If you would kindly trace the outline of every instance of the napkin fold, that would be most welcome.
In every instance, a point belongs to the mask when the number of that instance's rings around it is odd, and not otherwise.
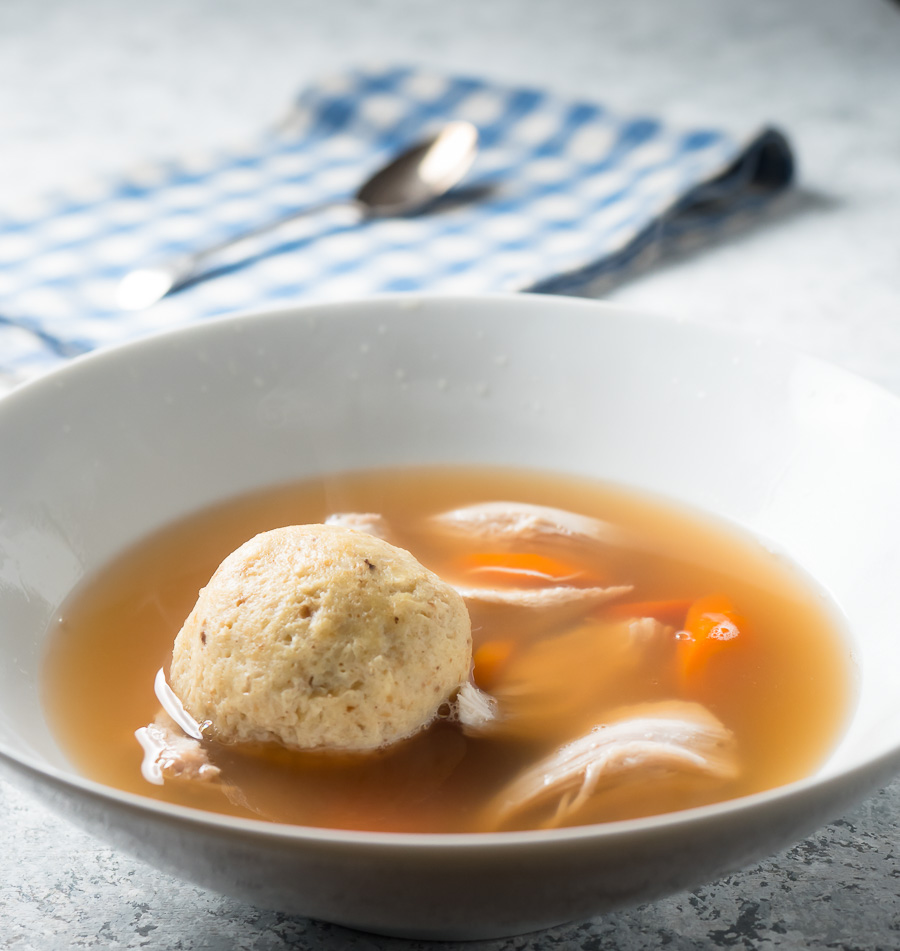
[[[49,196],[29,208],[0,213],[0,380],[19,381],[94,348],[228,312],[298,301],[345,299],[401,290],[452,293],[522,291],[582,294],[621,278],[662,249],[710,239],[765,206],[792,181],[794,163],[787,138],[772,127],[741,136],[710,128],[678,128],[655,116],[618,114],[601,103],[571,100],[542,91],[400,67],[358,69],[322,79],[300,94],[282,125],[244,146],[150,165],[119,179]],[[114,303],[118,281],[132,268],[197,250],[299,208],[345,198],[390,155],[451,119],[468,119],[480,129],[481,150],[464,183],[424,212],[409,216],[360,222],[339,208],[297,220],[260,240],[249,258],[215,261],[211,274],[139,313],[125,313]]]

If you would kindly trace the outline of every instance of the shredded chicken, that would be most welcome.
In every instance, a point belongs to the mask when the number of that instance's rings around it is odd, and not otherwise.
[[[583,736],[567,744],[521,774],[500,793],[491,808],[493,821],[502,825],[523,811],[535,807],[558,804],[547,825],[554,826],[572,821],[589,799],[615,781],[657,780],[661,776],[686,773],[718,780],[733,779],[738,773],[735,737],[711,712],[698,704],[682,701],[667,701],[621,710]]]
[[[616,703],[624,702],[618,686],[634,677],[666,677],[653,672],[672,670],[675,643],[673,630],[653,618],[621,620],[587,620],[551,637],[533,639],[519,638],[490,687],[502,715],[485,727],[485,732],[524,741],[560,742],[578,732],[590,730]],[[676,684],[661,682],[662,689],[674,689]]]
[[[559,539],[608,544],[617,540],[618,530],[603,521],[568,511],[544,506],[513,502],[500,501],[473,505],[443,512],[431,517],[431,522],[448,533],[481,544],[493,544],[533,542],[545,542]]]
[[[607,602],[630,592],[631,586],[594,587],[552,586],[537,588],[480,588],[453,584],[465,601],[472,620],[473,630],[481,628],[488,629],[497,624],[514,629],[518,638],[525,639],[556,629],[561,630],[577,622],[594,609]]]
[[[220,769],[210,762],[206,751],[199,740],[185,735],[171,718],[163,710],[157,717],[154,722],[137,730],[135,735],[144,752],[142,774],[147,781],[160,786],[167,780],[214,782],[220,778]]]
[[[498,717],[498,704],[496,700],[470,682],[466,682],[459,690],[456,700],[456,717],[463,728],[464,732],[477,733],[489,724],[493,723]]]
[[[157,672],[154,682],[154,691],[164,712],[173,725],[177,725],[187,736],[200,741],[203,737],[203,729],[207,724],[200,724],[186,711],[180,699],[171,688],[166,679],[164,668],[160,668]]]
[[[518,550],[561,553],[566,561],[574,556],[578,561],[587,557],[586,566],[593,561],[592,552],[605,548],[619,536],[619,530],[603,521],[561,509],[515,502],[497,501],[472,505],[446,511],[430,517],[428,522],[455,543],[479,550]],[[473,628],[486,627],[499,623],[516,631],[518,637],[527,637],[570,625],[598,606],[631,590],[631,586],[581,586],[571,583],[581,572],[563,576],[543,576],[538,572],[520,570],[521,579],[532,576],[527,582],[518,586],[471,583],[479,568],[444,576],[465,599],[473,621]]]
[[[632,586],[591,587],[581,588],[569,586],[551,586],[539,588],[479,588],[454,585],[456,589],[469,604],[507,608],[517,608],[547,612],[550,625],[559,623],[558,612],[570,613],[574,607],[574,614],[583,613],[632,590]]]
[[[390,541],[391,532],[386,518],[381,513],[366,513],[345,512],[341,513],[333,513],[326,518],[325,524],[348,528],[368,534],[386,541]]]
[[[628,622],[629,636],[633,644],[640,646],[654,646],[666,641],[671,642],[675,634],[675,628],[652,617],[633,617]]]
[[[160,667],[154,681],[154,691],[161,705],[161,709],[152,723],[135,731],[135,737],[143,749],[142,774],[147,781],[160,786],[168,779],[208,782],[219,780],[220,770],[210,762],[202,743],[204,724],[200,724],[189,715],[167,682],[164,670]]]

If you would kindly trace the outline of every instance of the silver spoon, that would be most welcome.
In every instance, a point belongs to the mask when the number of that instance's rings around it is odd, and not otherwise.
[[[116,302],[123,309],[136,310],[148,307],[202,272],[205,263],[219,253],[264,234],[300,217],[320,212],[336,205],[349,205],[357,210],[361,220],[407,214],[421,208],[450,190],[467,172],[475,157],[478,141],[478,130],[468,122],[456,121],[447,124],[436,134],[412,146],[377,171],[348,199],[304,208],[198,251],[160,264],[130,271],[119,283]]]

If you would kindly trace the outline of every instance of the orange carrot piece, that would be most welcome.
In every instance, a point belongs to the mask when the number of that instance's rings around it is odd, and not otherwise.
[[[682,684],[686,686],[703,676],[711,660],[727,647],[740,642],[745,621],[737,612],[729,598],[723,595],[711,595],[699,599],[693,603],[687,613],[682,631],[677,635],[679,643],[678,657]]]
[[[479,583],[523,587],[580,579],[585,573],[584,568],[548,556],[533,552],[482,552],[468,555],[462,561],[462,568],[464,572],[477,575]]]
[[[524,571],[532,571],[553,577],[564,576],[579,570],[578,568],[570,564],[549,556],[534,552],[482,552],[467,555],[464,560],[467,568],[471,571],[486,568],[497,568]]]
[[[473,675],[476,685],[483,690],[490,691],[500,679],[503,671],[511,657],[515,646],[513,641],[505,640],[487,641],[477,648],[474,654],[473,665]]]
[[[602,607],[598,612],[598,616],[619,620],[634,618],[650,617],[672,626],[683,627],[692,602],[687,599],[671,599],[664,600],[616,603]]]

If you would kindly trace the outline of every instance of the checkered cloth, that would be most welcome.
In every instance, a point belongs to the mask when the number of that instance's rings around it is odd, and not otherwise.
[[[641,260],[674,242],[705,240],[764,206],[790,183],[794,167],[785,137],[771,128],[742,139],[713,129],[671,127],[656,117],[616,114],[598,103],[567,100],[539,91],[401,68],[350,71],[322,81],[300,94],[286,122],[248,146],[154,165],[114,182],[53,196],[24,211],[0,214],[0,379],[23,380],[90,349],[224,313],[291,302],[351,298],[396,291],[466,292],[529,291],[582,294],[633,269]],[[215,263],[208,279],[197,281],[140,313],[125,313],[114,304],[118,280],[131,269],[199,249],[304,206],[346,197],[390,155],[450,119],[467,119],[479,127],[482,149],[465,182],[426,212],[399,218],[363,221],[339,208],[298,220],[259,240],[249,257]]]

